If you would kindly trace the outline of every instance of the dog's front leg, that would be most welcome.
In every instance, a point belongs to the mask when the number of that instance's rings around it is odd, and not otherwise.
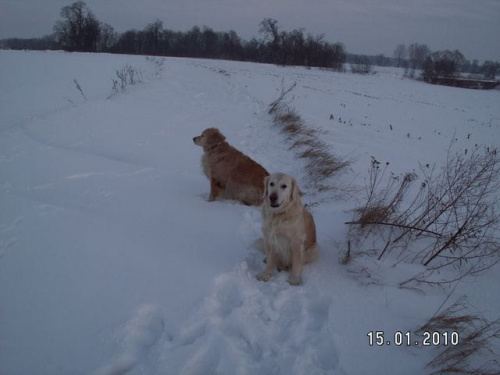
[[[289,276],[289,280],[288,281],[290,285],[299,285],[301,281],[301,271],[303,264],[303,253],[304,253],[301,248],[294,248],[296,249],[292,249],[292,268]]]
[[[267,245],[265,245],[266,261],[266,266],[263,272],[260,273],[256,276],[257,280],[263,281],[267,282],[271,277],[275,267],[276,267],[275,262],[275,256],[273,251],[269,251],[269,249]]]
[[[221,189],[220,186],[220,185],[215,178],[211,177],[210,180],[210,193],[208,201],[211,202],[215,200],[219,194]]]

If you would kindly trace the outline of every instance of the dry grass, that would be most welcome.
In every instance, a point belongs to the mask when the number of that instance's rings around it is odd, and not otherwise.
[[[296,136],[302,132],[303,126],[302,124],[298,123],[290,122],[292,123],[284,123],[284,125],[281,129],[283,132],[293,137]]]
[[[482,375],[500,375],[500,363],[495,359],[497,354],[492,351],[492,343],[500,338],[500,321],[489,322],[479,316],[467,313],[467,307],[464,303],[457,302],[440,313],[435,315],[424,325],[415,332],[421,334],[424,332],[446,332],[450,334],[457,331],[459,335],[459,344],[455,346],[453,345],[444,346],[443,350],[426,365],[434,370],[431,374],[459,374]],[[482,362],[479,366],[473,365]]]
[[[311,184],[315,187],[317,191],[326,191],[332,189],[325,181],[349,166],[350,162],[346,160],[333,155],[330,150],[329,146],[319,138],[320,134],[315,129],[308,127],[296,111],[285,103],[287,94],[295,87],[295,83],[289,88],[285,88],[282,84],[282,91],[278,99],[271,103],[269,112],[273,117],[273,123],[279,127],[281,132],[287,135],[287,139],[291,144],[290,149],[295,151],[297,157],[301,159],[305,159],[305,168]]]
[[[289,149],[297,149],[305,147],[310,147],[317,148],[321,147],[322,143],[319,141],[315,139],[308,137],[303,137],[305,138],[300,138],[294,141],[291,145]]]
[[[381,204],[377,205],[374,205],[367,207],[355,209],[355,211],[359,216],[357,220],[361,226],[361,228],[374,223],[382,223],[387,221],[390,216],[392,212],[391,208],[386,205]]]
[[[274,118],[274,122],[277,123],[281,124],[294,125],[298,127],[298,128],[304,125],[300,117],[294,110],[287,107],[285,107],[280,110],[275,112]]]
[[[465,313],[467,309],[463,303],[457,302],[441,312],[435,315],[427,321],[428,322],[418,329],[417,332],[422,332],[427,331],[431,332],[438,331],[463,331],[473,326],[473,325],[482,320],[478,316]]]

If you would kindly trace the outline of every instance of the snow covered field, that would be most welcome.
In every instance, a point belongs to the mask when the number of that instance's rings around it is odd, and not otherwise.
[[[362,198],[372,155],[396,174],[418,170],[419,164],[443,164],[452,139],[458,149],[478,147],[498,148],[500,139],[500,91],[467,90],[436,86],[402,78],[402,70],[378,68],[376,75],[360,76],[311,69],[193,59],[147,59],[141,56],[0,51],[0,375],[56,374],[423,374],[431,371],[424,365],[439,352],[429,347],[368,346],[368,331],[384,331],[389,339],[397,331],[412,331],[427,321],[444,302],[451,290],[427,289],[421,294],[397,287],[417,266],[383,263],[369,265],[373,283],[363,282],[338,261],[346,247],[347,222]],[[322,252],[319,261],[304,268],[302,286],[290,287],[283,272],[266,283],[256,281],[254,276],[263,269],[262,257],[253,244],[260,236],[260,209],[231,202],[207,202],[209,185],[200,168],[201,151],[191,140],[207,127],[218,127],[231,143],[271,171],[294,174],[305,191],[304,202],[321,202],[312,208]],[[307,188],[306,172],[267,113],[267,105],[279,95],[282,79],[286,84],[297,83],[291,104],[310,127],[319,129],[334,153],[351,159],[350,170],[340,178],[362,191],[339,199]],[[446,302],[448,306],[465,295],[476,311],[491,320],[500,318],[500,278],[497,266],[481,277],[462,281]],[[144,81],[110,98],[115,72],[128,65],[141,72]]]

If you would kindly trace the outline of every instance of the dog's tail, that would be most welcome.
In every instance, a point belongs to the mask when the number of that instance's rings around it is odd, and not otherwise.
[[[320,249],[318,244],[316,243],[305,250],[305,255],[304,264],[310,263],[314,261],[318,258]]]

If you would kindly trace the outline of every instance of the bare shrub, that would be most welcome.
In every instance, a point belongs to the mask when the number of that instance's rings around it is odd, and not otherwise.
[[[113,85],[111,94],[108,97],[108,99],[118,94],[118,93],[126,91],[129,86],[133,86],[143,81],[143,75],[141,71],[134,68],[127,64],[124,68],[115,72],[117,79],[112,79]]]
[[[355,74],[359,74],[366,75],[370,74],[372,71],[372,66],[369,64],[352,64],[350,65],[351,69],[351,72]]]
[[[366,75],[372,73],[372,65],[369,58],[366,56],[356,56],[351,64],[350,63],[351,72],[355,74],[361,74]]]
[[[84,93],[82,88],[79,83],[75,78],[73,81],[77,90],[78,90],[84,99],[85,100],[87,100],[87,98]]]
[[[390,216],[392,209],[391,207],[380,204],[376,205],[373,205],[362,208],[356,209],[355,212],[359,213],[358,223],[363,227],[366,225],[378,223],[385,223]]]
[[[160,75],[164,67],[165,61],[165,59],[161,57],[153,56],[146,56],[146,61],[153,64],[155,67],[155,73],[158,77]]]
[[[276,100],[271,103],[270,102],[268,113],[271,114],[275,112],[277,108],[277,107],[282,106],[285,104],[287,104],[285,100],[286,96],[296,87],[297,83],[295,82],[287,88],[285,87],[284,78],[282,78],[281,85],[281,90],[280,94]]]
[[[381,169],[380,162],[373,157],[371,158],[371,168],[369,172],[369,180],[367,188],[367,197],[366,202],[363,207],[354,210],[358,217],[355,222],[350,222],[347,224],[359,224],[363,227],[371,224],[390,225],[391,219],[401,223],[401,217],[395,218],[394,216],[410,188],[417,177],[414,173],[407,173],[402,176],[397,176],[391,175],[385,189],[382,189],[380,184],[384,179],[387,168]]]
[[[356,219],[346,224],[365,226],[372,225],[389,231],[385,244],[381,248],[379,259],[398,248],[407,259],[428,267],[426,272],[402,283],[403,285],[411,281],[422,282],[432,282],[429,277],[435,272],[445,268],[459,270],[457,278],[470,274],[476,274],[490,267],[500,260],[500,248],[499,228],[500,221],[498,192],[500,187],[499,174],[500,163],[495,151],[482,153],[477,150],[467,155],[448,155],[447,162],[442,171],[436,176],[422,168],[423,179],[418,192],[411,197],[409,193],[417,178],[416,174],[406,174],[395,183],[396,179],[391,179],[386,188],[381,190],[379,168],[373,159],[366,205],[355,210]],[[362,238],[373,235],[374,231],[358,232],[353,234]]]

